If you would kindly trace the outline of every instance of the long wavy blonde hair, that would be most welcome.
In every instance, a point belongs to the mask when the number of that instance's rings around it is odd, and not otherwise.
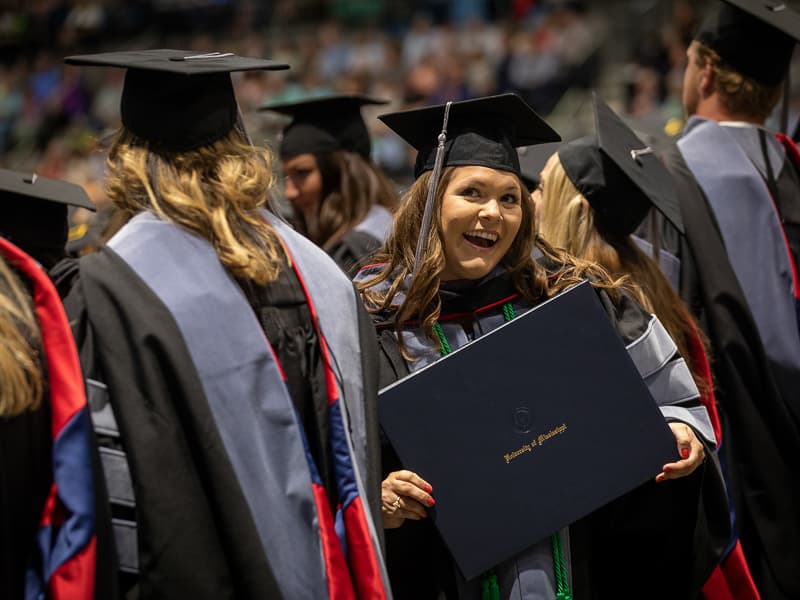
[[[0,340],[0,376],[2,380],[0,387],[0,417],[9,418],[39,407],[43,393],[42,362],[38,352],[41,347],[40,328],[33,309],[32,302],[22,283],[5,261],[0,256]]]
[[[359,283],[357,286],[368,308],[373,314],[389,312],[393,314],[403,356],[409,357],[400,333],[408,321],[417,319],[428,337],[435,341],[433,327],[441,314],[441,302],[438,294],[441,274],[445,266],[444,241],[441,219],[441,207],[445,191],[458,167],[448,167],[443,170],[435,195],[434,220],[428,236],[425,256],[416,276],[407,290],[405,285],[413,270],[415,251],[431,178],[431,172],[423,173],[403,197],[394,219],[392,231],[384,246],[377,254],[375,262],[386,264],[376,277]],[[534,212],[532,199],[522,181],[518,180],[522,202],[522,217],[519,231],[502,262],[507,267],[515,290],[530,302],[535,304],[589,278],[594,286],[608,289],[613,297],[616,289],[625,284],[624,279],[612,280],[601,268],[556,249],[534,233]],[[532,257],[534,248],[538,248],[547,260],[559,267],[551,274]],[[393,302],[400,291],[405,292],[405,298],[397,307]],[[391,278],[389,289],[378,285]]]
[[[273,183],[272,157],[268,149],[252,146],[235,127],[227,136],[211,144],[190,151],[173,153],[150,150],[145,142],[123,128],[109,150],[108,162],[107,193],[116,206],[131,215],[144,210],[148,210],[197,234],[210,242],[223,265],[236,277],[262,284],[275,280],[287,258],[279,237],[256,209],[266,206],[268,190]]]
[[[539,233],[554,245],[565,249],[568,253],[599,264],[614,277],[629,275],[632,281],[631,292],[644,308],[657,316],[677,345],[679,353],[690,363],[689,343],[695,330],[693,318],[680,297],[661,271],[658,264],[641,250],[630,236],[621,237],[603,233],[596,225],[595,212],[568,177],[556,152],[547,162],[542,172],[542,195],[539,207]],[[709,385],[697,370],[692,369],[696,383],[701,390]]]

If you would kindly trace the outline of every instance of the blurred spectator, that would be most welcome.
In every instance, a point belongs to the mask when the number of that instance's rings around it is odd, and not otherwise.
[[[22,87],[24,83],[23,68],[20,64],[15,64],[8,67],[0,66],[0,153],[6,152],[11,143],[12,132],[15,123],[22,113],[25,95]]]
[[[334,21],[328,21],[320,27],[318,36],[319,50],[316,60],[316,66],[321,76],[327,79],[333,79],[343,74],[348,65],[350,50],[350,43],[344,40],[339,25]]]
[[[405,67],[408,68],[418,64],[429,56],[439,53],[441,49],[439,46],[439,30],[433,27],[431,18],[427,13],[419,12],[414,15],[410,29],[403,39],[403,62]]]
[[[699,17],[694,3],[684,0],[675,0],[666,8],[667,20],[660,19],[661,12],[653,11],[649,19],[642,19],[651,25],[638,29],[638,35],[631,50],[632,60],[628,67],[628,79],[626,89],[627,111],[640,127],[651,132],[660,132],[666,128],[669,135],[676,135],[682,127],[683,117],[681,95],[687,48],[699,23]]]
[[[540,113],[547,114],[552,110],[568,88],[574,85],[590,88],[596,75],[597,67],[594,59],[602,37],[602,29],[590,23],[580,6],[573,2],[559,2],[547,10],[543,11],[530,28],[526,27],[514,33],[509,42],[510,47],[504,71],[506,86],[519,93]]]
[[[93,47],[102,39],[106,23],[106,11],[101,2],[90,0],[74,0],[74,4],[68,11],[63,24],[62,35],[62,41],[66,47],[79,45],[84,48]]]

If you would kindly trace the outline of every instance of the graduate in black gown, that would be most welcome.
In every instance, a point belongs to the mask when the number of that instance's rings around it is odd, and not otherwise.
[[[679,202],[686,235],[655,217],[643,231],[655,242],[681,260],[680,292],[709,336],[723,431],[721,453],[732,491],[732,520],[763,598],[800,597],[800,574],[796,568],[800,555],[800,483],[796,477],[800,464],[800,339],[797,311],[799,292],[796,269],[800,212],[797,148],[787,137],[768,133],[763,124],[779,100],[800,25],[797,11],[787,5],[775,12],[764,3],[740,0],[719,4],[697,34],[689,49],[682,97],[689,120],[677,147],[666,142],[656,147],[680,186]]]
[[[373,412],[376,387],[374,334],[350,282],[326,254],[264,208],[273,177],[270,151],[252,145],[242,127],[230,72],[283,69],[287,65],[227,53],[172,50],[148,50],[67,57],[68,64],[127,68],[121,103],[122,125],[109,151],[107,182],[108,198],[132,217],[101,251],[79,259],[79,276],[66,301],[92,397],[92,411],[111,502],[116,548],[125,593],[144,598],[389,598],[381,548],[377,427]]]
[[[298,229],[330,254],[345,272],[354,274],[382,244],[388,232],[398,198],[394,185],[370,159],[371,142],[369,133],[361,112],[363,106],[386,104],[387,101],[356,95],[333,95],[291,103],[269,104],[261,108],[292,117],[291,121],[282,132],[279,151],[283,166],[286,199],[292,204]]]
[[[677,440],[676,460],[654,479],[545,540],[531,540],[532,547],[497,566],[479,580],[463,581],[426,513],[435,503],[436,483],[405,469],[388,444],[384,451],[383,507],[387,541],[387,559],[395,598],[588,598],[694,598],[713,567],[716,557],[701,550],[713,544],[704,528],[700,488],[707,471],[703,465],[706,448],[714,448],[714,434],[690,374],[658,319],[644,311],[619,281],[612,281],[602,269],[558,251],[534,234],[534,207],[521,179],[516,147],[559,138],[519,97],[509,94],[381,116],[384,121],[419,151],[416,164],[417,180],[404,198],[378,264],[365,267],[357,276],[358,287],[378,326],[381,355],[381,385],[387,385],[511,319],[588,277],[626,346],[648,348],[658,367],[646,380]],[[436,139],[445,128],[441,177],[436,183]],[[433,192],[432,217],[428,231],[422,225],[430,188]],[[661,368],[673,373],[670,385],[655,389]],[[542,254],[539,263],[531,258],[534,250]]]

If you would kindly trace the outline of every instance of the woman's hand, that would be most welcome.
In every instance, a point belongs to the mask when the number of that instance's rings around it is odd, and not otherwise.
[[[382,500],[381,506],[383,518],[384,528],[389,529],[396,528],[403,524],[405,519],[419,520],[427,516],[426,507],[434,507],[435,501],[431,495],[432,487],[415,473],[407,470],[402,470],[389,474],[381,484]]]
[[[669,426],[676,439],[679,453],[682,459],[676,462],[664,465],[663,472],[656,477],[656,482],[662,482],[668,479],[675,479],[688,476],[700,466],[705,458],[705,454],[704,447],[695,434],[691,427],[683,423],[675,422],[670,422]]]

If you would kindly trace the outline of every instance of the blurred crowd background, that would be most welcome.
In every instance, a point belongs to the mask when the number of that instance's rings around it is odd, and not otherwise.
[[[122,69],[66,67],[61,60],[66,55],[124,49],[171,48],[228,52],[289,62],[290,72],[235,74],[234,80],[247,128],[255,142],[274,146],[276,134],[284,123],[270,113],[256,110],[266,102],[293,100],[333,92],[362,93],[392,101],[390,105],[364,112],[367,117],[391,110],[516,90],[568,140],[590,128],[589,91],[595,89],[636,127],[650,133],[678,134],[682,126],[681,87],[688,43],[706,8],[713,0],[93,0],[0,0],[0,167],[31,171],[83,185],[99,208],[107,204],[103,194],[104,147],[118,124]],[[373,158],[401,183],[410,176],[410,149],[376,120],[368,118],[373,135]],[[800,83],[800,72],[791,79]]]

